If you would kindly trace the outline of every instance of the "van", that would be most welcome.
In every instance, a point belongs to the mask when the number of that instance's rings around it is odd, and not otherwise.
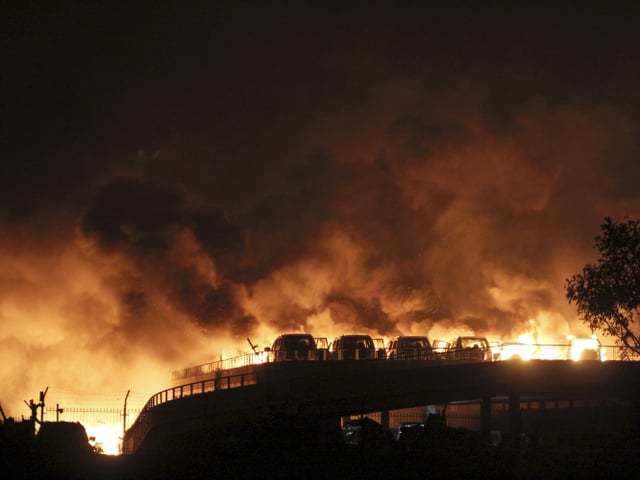
[[[318,350],[316,340],[311,334],[301,333],[289,333],[278,336],[274,341],[271,347],[264,350],[268,353],[268,362],[274,362],[300,360],[314,360],[318,359]]]
[[[342,335],[334,339],[329,349],[329,359],[334,360],[356,360],[373,359],[377,358],[376,348],[372,337],[368,335],[356,334],[351,335]]]

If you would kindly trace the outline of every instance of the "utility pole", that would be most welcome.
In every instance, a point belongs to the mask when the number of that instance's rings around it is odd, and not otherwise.
[[[45,390],[40,392],[39,401],[40,399],[38,406],[39,406],[41,410],[40,423],[42,424],[44,419],[45,403],[45,398],[49,387],[47,386]]]
[[[35,403],[33,399],[28,402],[25,400],[24,402],[31,411],[30,421],[32,422],[35,434],[36,432],[36,424],[42,424],[44,419],[45,402],[45,398],[49,388],[48,385],[44,391],[40,391],[39,398],[39,403]],[[42,409],[41,410],[40,415],[40,419],[38,419],[38,408]]]

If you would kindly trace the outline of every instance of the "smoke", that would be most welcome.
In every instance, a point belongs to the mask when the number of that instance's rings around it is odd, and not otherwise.
[[[603,16],[581,11],[562,24],[538,12],[488,11],[479,20],[466,10],[385,9],[386,17],[343,9],[332,12],[268,11],[265,18],[242,7],[227,6],[215,11],[179,13],[165,36],[158,34],[170,15],[154,13],[155,22],[140,22],[143,12],[130,12],[119,35],[137,45],[124,60],[125,42],[110,46],[106,20],[92,18],[103,30],[50,31],[53,52],[38,43],[28,45],[34,62],[50,54],[59,55],[46,76],[35,78],[29,104],[40,120],[32,125],[17,116],[21,104],[9,103],[7,113],[17,118],[9,132],[0,186],[0,354],[4,410],[19,416],[21,403],[46,386],[95,392],[137,390],[150,394],[165,387],[171,370],[247,351],[246,336],[264,347],[280,332],[306,330],[318,336],[363,332],[387,338],[400,333],[425,334],[436,340],[468,332],[508,341],[526,332],[541,342],[554,342],[583,328],[564,296],[563,281],[594,257],[593,241],[603,217],[639,216],[638,96],[631,78],[637,78],[636,29],[626,29],[632,15]],[[86,62],[95,46],[112,53],[103,62]],[[13,28],[17,48],[29,38],[16,22]],[[25,97],[21,77],[15,76],[8,90]],[[607,31],[606,42],[593,31],[595,25]],[[24,61],[17,56],[11,65],[20,71]],[[75,56],[62,56],[63,48],[72,48]]]

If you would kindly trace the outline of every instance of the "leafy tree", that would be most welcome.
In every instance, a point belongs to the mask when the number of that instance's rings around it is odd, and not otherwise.
[[[567,300],[576,304],[578,314],[590,327],[592,331],[600,330],[616,338],[617,342],[627,347],[626,353],[640,354],[640,342],[635,323],[640,316],[640,220],[626,219],[622,222],[616,222],[607,217],[601,227],[602,233],[595,238],[595,245],[601,255],[596,264],[588,264],[583,268],[582,273],[574,275],[565,282]]]

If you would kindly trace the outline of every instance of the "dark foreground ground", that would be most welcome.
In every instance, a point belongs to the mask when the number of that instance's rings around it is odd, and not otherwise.
[[[640,466],[640,438],[631,427],[624,433],[589,435],[556,435],[544,439],[532,434],[513,439],[506,437],[496,447],[473,432],[436,425],[415,429],[398,441],[374,425],[363,425],[359,432],[357,445],[345,443],[339,431],[325,425],[310,426],[308,422],[289,419],[219,432],[201,432],[179,437],[136,454],[112,457],[96,454],[87,448],[86,437],[74,427],[37,438],[18,433],[20,429],[3,429],[0,438],[1,478],[40,479],[257,479],[490,479],[599,479],[637,478]]]

